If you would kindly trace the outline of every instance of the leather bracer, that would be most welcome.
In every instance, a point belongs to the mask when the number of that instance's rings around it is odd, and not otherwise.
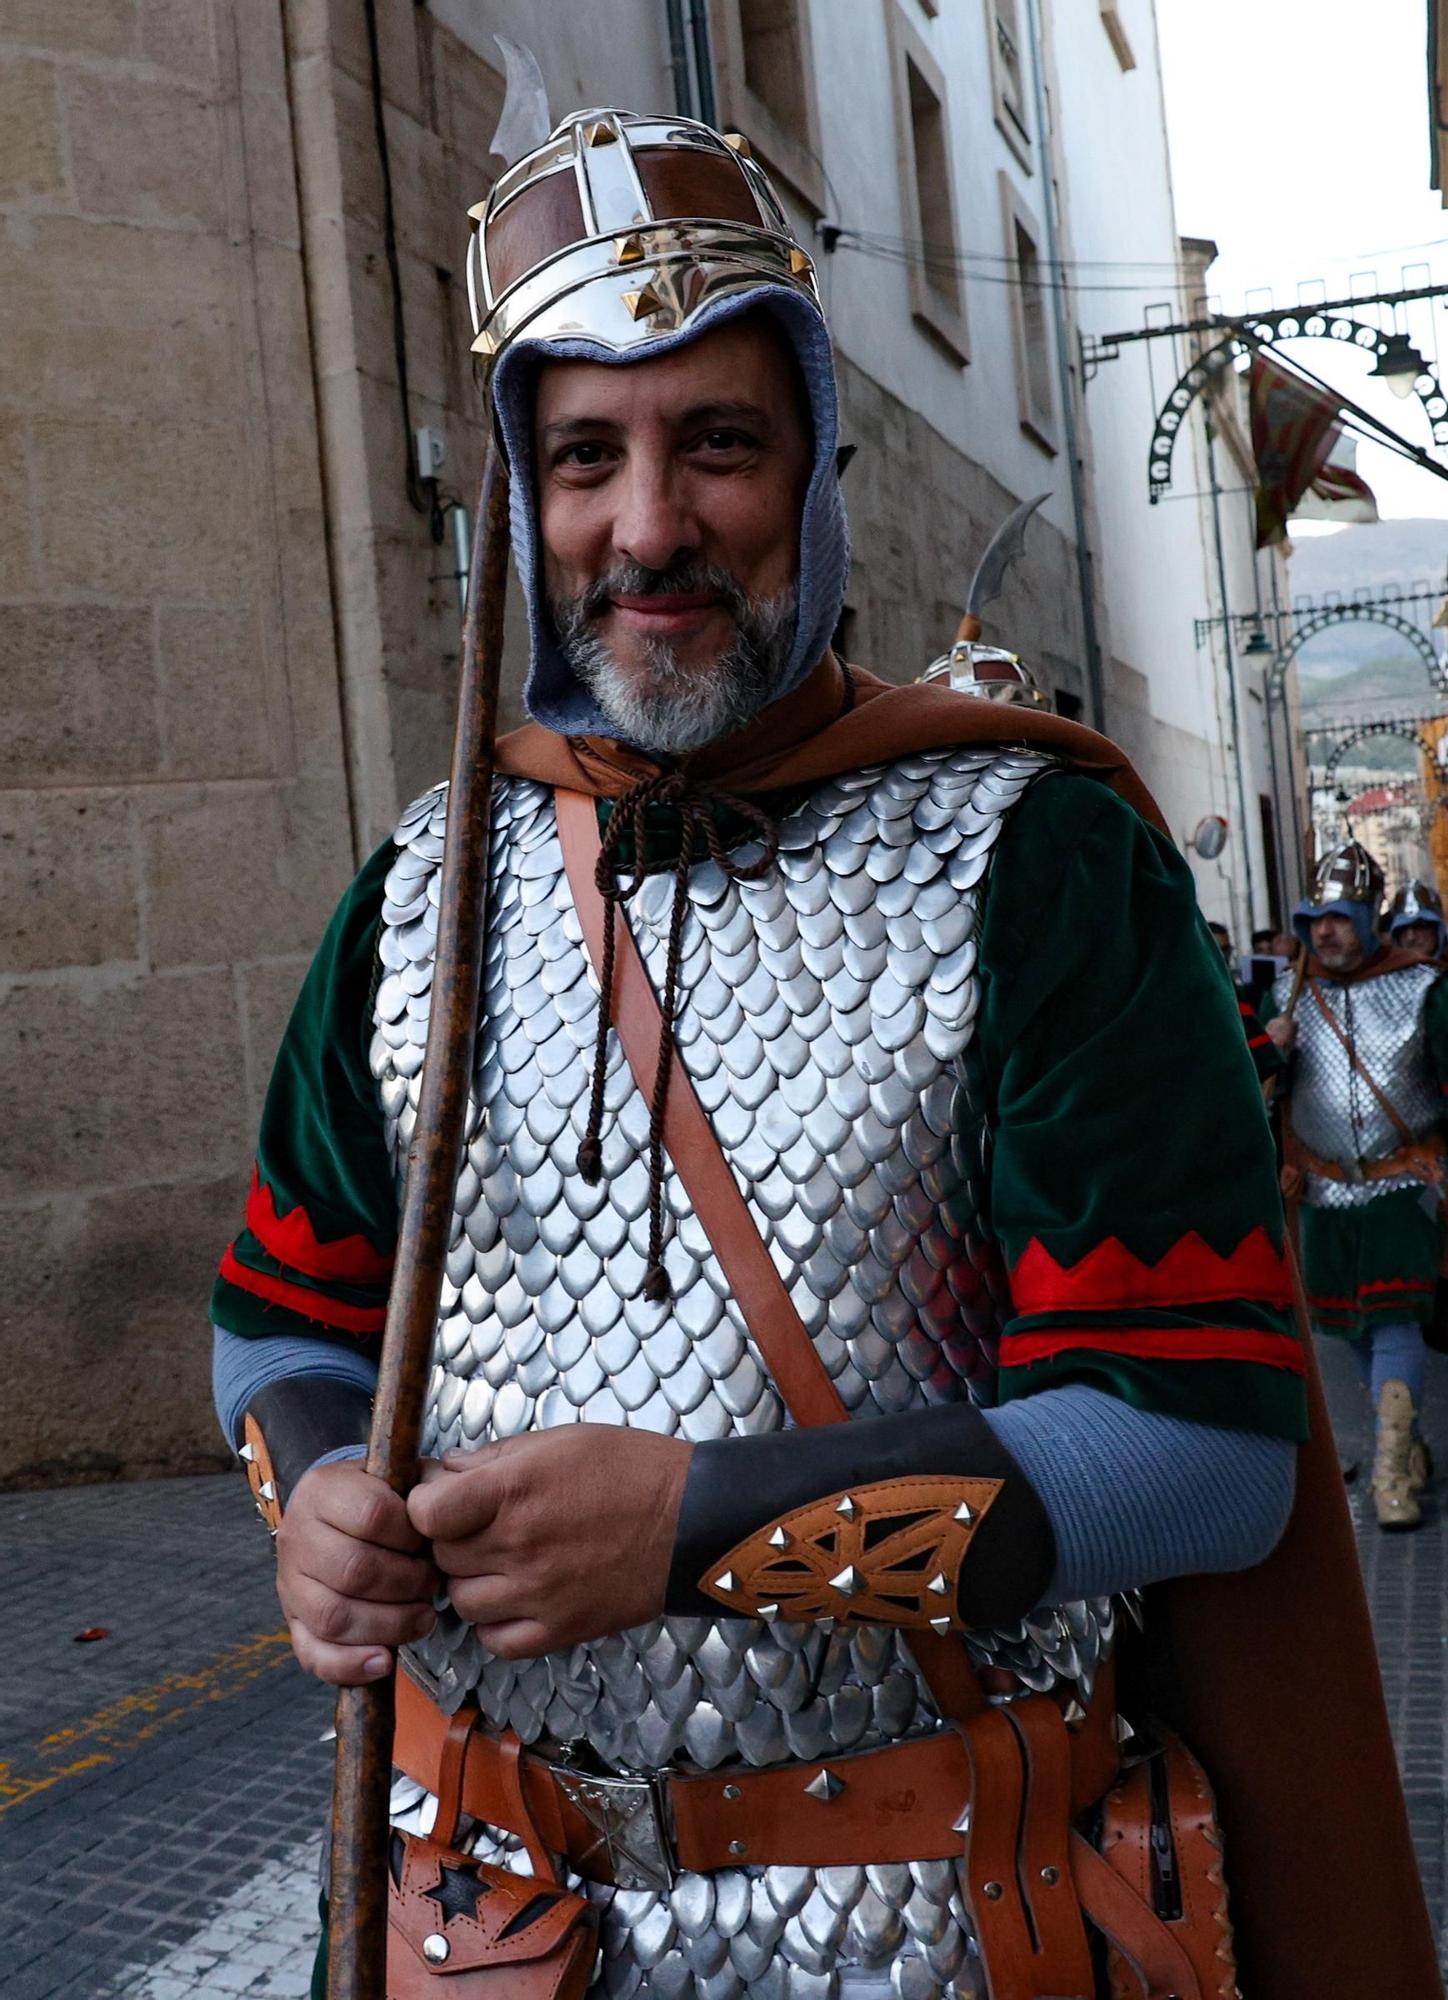
[[[325,1454],[341,1447],[368,1443],[373,1399],[360,1385],[317,1375],[298,1375],[275,1381],[257,1392],[244,1414],[238,1446],[259,1515],[274,1535],[298,1480]]]
[[[704,1443],[694,1449],[678,1523],[666,1607],[670,1613],[716,1615],[719,1605],[738,1616],[882,1623],[940,1632],[1008,1624],[1040,1604],[1055,1568],[1055,1544],[1047,1514],[1037,1494],[979,1412],[967,1404],[904,1414]]]

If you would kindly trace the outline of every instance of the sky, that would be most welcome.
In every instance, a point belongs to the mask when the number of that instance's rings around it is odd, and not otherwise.
[[[1448,211],[1430,186],[1425,2],[1417,0],[1216,0],[1209,11],[1186,0],[1156,0],[1178,233],[1213,238],[1221,252],[1208,280],[1223,311],[1295,304],[1301,281],[1322,280],[1328,299],[1448,279]],[[1404,402],[1367,376],[1372,361],[1320,339],[1290,345],[1285,351],[1420,446],[1432,445],[1428,422],[1415,397]],[[1448,516],[1448,484],[1366,442],[1358,447],[1357,468],[1375,490],[1382,517]],[[1448,300],[1414,308],[1408,330],[1448,384]],[[1121,317],[1134,299],[1101,300]]]

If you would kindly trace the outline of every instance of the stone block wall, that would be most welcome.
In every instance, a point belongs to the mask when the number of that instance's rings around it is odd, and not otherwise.
[[[9,1138],[1,1164],[0,1483],[186,1469],[220,1458],[209,1402],[205,1303],[217,1252],[234,1228],[269,1059],[314,940],[352,867],[311,355],[281,17],[260,0],[12,0],[0,12],[0,713],[0,1041],[5,1053]]]

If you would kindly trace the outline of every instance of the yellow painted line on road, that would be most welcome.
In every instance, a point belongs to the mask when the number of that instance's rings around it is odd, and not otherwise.
[[[0,1817],[26,1800],[103,1765],[112,1764],[175,1723],[206,1706],[223,1701],[292,1658],[286,1628],[233,1644],[197,1670],[169,1675],[150,1686],[119,1697],[73,1725],[41,1738],[19,1765],[0,1762]]]

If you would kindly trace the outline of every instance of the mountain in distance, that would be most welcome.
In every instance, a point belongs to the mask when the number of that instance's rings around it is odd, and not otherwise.
[[[1288,578],[1293,598],[1309,595],[1316,600],[1333,591],[1348,599],[1355,591],[1428,590],[1448,595],[1448,519],[1416,518],[1346,526],[1333,533],[1301,537],[1294,541]],[[1343,622],[1313,637],[1298,655],[1299,684],[1304,701],[1314,706],[1379,698],[1416,700],[1424,690],[1421,666],[1413,650],[1396,645],[1393,635],[1382,626],[1367,620]],[[1419,621],[1412,606],[1401,614]]]

